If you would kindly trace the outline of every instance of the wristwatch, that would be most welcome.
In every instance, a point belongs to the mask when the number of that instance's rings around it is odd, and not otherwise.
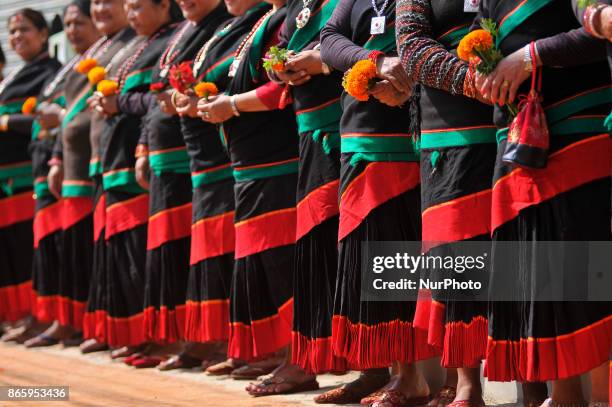
[[[236,101],[236,95],[232,95],[230,98],[230,103],[234,116],[238,117],[239,115],[240,117],[240,112],[238,109]]]
[[[523,49],[523,54],[524,70],[528,72],[532,72],[534,68],[530,50],[530,46],[528,43]]]

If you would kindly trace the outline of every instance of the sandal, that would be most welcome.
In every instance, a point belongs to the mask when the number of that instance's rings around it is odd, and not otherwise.
[[[227,357],[226,358],[226,354],[216,353],[201,361],[200,366],[200,367],[202,371],[206,371],[209,367],[214,366],[220,363],[225,361]]]
[[[432,402],[436,400],[435,407],[441,404],[447,406],[452,403],[456,396],[456,388],[451,386],[445,385],[438,391],[432,399]],[[540,407],[539,406],[531,406],[534,407]]]
[[[142,357],[137,359],[131,362],[131,366],[132,366],[139,369],[146,368],[150,368],[158,366],[159,364],[163,362],[163,360],[161,357],[151,356],[144,356]]]
[[[124,357],[128,358],[129,357],[138,353],[139,347],[124,346],[120,348],[112,350],[110,355],[111,359],[118,359]]]
[[[157,366],[158,370],[163,371],[167,371],[177,369],[190,369],[201,365],[202,360],[192,356],[186,353],[182,353],[173,356],[166,360],[162,362]]]
[[[65,347],[72,347],[79,346],[84,340],[84,339],[81,332],[74,332],[69,338],[63,339],[59,342]]]
[[[131,366],[133,362],[146,356],[141,353],[137,352],[135,353],[134,353],[124,359],[123,362],[128,365]]]
[[[277,386],[283,384],[289,385],[290,386],[282,390],[258,392],[249,392],[250,396],[257,397],[286,394],[290,394],[319,390],[319,384],[315,378],[308,381],[300,383],[280,377],[268,376],[255,385],[257,389],[267,389],[273,386]]]
[[[397,390],[391,389],[386,389],[374,400],[370,404],[371,407],[377,407],[383,404],[389,405],[393,407],[413,407],[423,405],[427,403],[431,399],[427,396],[421,397],[417,397],[407,398],[404,394]]]
[[[59,342],[59,340],[48,335],[40,334],[30,339],[25,342],[24,345],[26,348],[47,347],[57,345]]]
[[[359,378],[338,388],[323,393],[314,398],[314,402],[318,404],[346,404],[359,403],[364,401],[372,396],[377,396],[381,394],[379,389],[387,384],[390,378],[389,374],[368,374],[363,372]]]
[[[95,352],[104,351],[109,349],[108,345],[102,342],[100,342],[95,339],[89,339],[85,341],[79,346],[80,348],[81,353],[86,354]]]
[[[230,377],[235,380],[256,380],[258,377],[266,375],[270,373],[275,370],[277,366],[259,367],[251,366],[247,364],[232,371]]]
[[[360,401],[360,395],[353,390],[347,387],[340,387],[328,391],[319,395],[314,398],[314,402],[318,404],[349,404],[356,403]]]
[[[245,365],[244,362],[233,359],[228,359],[216,364],[212,365],[205,369],[205,373],[208,375],[213,376],[229,375],[229,374]]]

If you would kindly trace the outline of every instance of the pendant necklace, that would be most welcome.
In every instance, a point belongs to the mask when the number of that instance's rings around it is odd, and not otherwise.
[[[376,0],[371,0],[371,2],[373,9],[377,16],[372,18],[371,23],[370,34],[373,35],[384,34],[385,30],[386,22],[386,17],[384,16],[384,12],[388,4],[388,0],[385,0],[383,5],[381,9],[379,10],[376,3]]]
[[[303,7],[295,19],[296,21],[297,28],[300,29],[304,28],[308,23],[311,17],[311,12],[310,8],[309,8],[312,1],[313,0],[302,0],[303,2]]]

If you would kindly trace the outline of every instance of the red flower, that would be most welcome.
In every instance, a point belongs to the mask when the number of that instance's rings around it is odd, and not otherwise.
[[[194,85],[196,81],[193,75],[190,61],[186,61],[178,65],[174,65],[170,70],[169,75],[169,82],[172,87],[180,93],[184,93]]]
[[[149,89],[152,93],[159,93],[163,90],[165,86],[164,83],[160,82],[155,82],[157,83],[151,83]]]

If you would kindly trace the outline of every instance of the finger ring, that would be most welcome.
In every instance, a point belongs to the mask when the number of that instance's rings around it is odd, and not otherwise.
[[[210,119],[210,113],[206,111],[203,113],[203,117],[206,119]]]

